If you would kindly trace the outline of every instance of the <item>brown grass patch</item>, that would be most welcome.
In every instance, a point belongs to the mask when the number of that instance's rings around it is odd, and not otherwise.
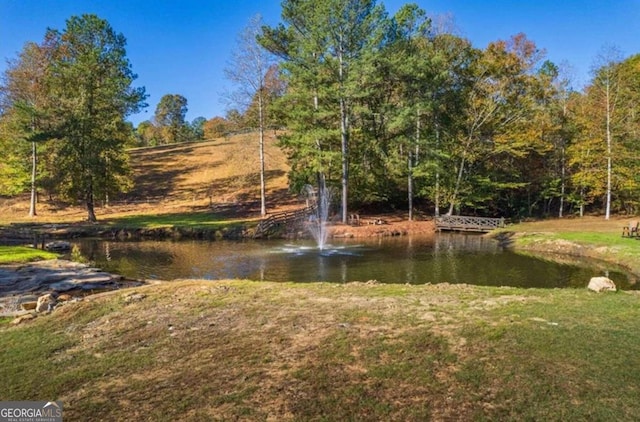
[[[518,223],[508,226],[508,230],[519,232],[549,232],[553,233],[562,232],[586,232],[609,233],[616,233],[621,234],[623,226],[627,225],[631,217],[623,216],[612,216],[609,220],[605,220],[603,216],[586,216],[581,218],[575,217],[570,217],[561,219],[557,218],[548,219],[529,222]]]
[[[361,283],[327,284],[258,283],[243,281],[177,281],[93,296],[16,327],[0,327],[7,348],[0,350],[0,357],[13,365],[0,367],[0,391],[8,391],[12,399],[35,399],[44,391],[64,402],[65,420],[407,420],[493,420],[548,419],[548,415],[563,415],[568,420],[583,420],[585,415],[610,416],[618,420],[633,420],[640,412],[634,404],[636,368],[622,365],[638,352],[638,296],[623,293],[598,297],[585,291],[489,288],[460,285],[405,286]],[[627,329],[615,328],[610,321],[625,321]],[[31,370],[12,369],[25,363]],[[126,300],[136,292],[138,300]],[[606,402],[594,400],[604,395]],[[584,400],[576,407],[575,398]]]
[[[214,209],[239,209],[246,214],[259,215],[260,207],[258,144],[257,134],[249,133],[205,142],[176,144],[152,148],[142,148],[131,150],[131,163],[133,170],[134,190],[117,198],[112,198],[108,206],[98,201],[96,211],[99,219],[106,217],[113,218],[133,215],[196,212]],[[0,198],[0,224],[24,222],[46,223],[77,222],[86,220],[86,211],[83,205],[70,205],[41,196],[37,209],[38,215],[34,218],[28,218],[29,195],[22,195],[14,198]],[[276,135],[269,131],[265,138],[265,150],[267,205],[271,211],[298,204],[296,196],[288,193],[288,185],[286,156],[276,144]]]

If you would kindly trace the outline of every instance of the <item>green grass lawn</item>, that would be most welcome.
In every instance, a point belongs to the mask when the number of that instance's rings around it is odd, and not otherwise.
[[[622,237],[619,233],[580,231],[560,231],[556,232],[525,232],[515,237],[515,249],[528,250],[559,254],[560,256],[564,254],[589,256],[614,263],[625,267],[635,274],[640,274],[640,241],[635,238]]]
[[[45,259],[54,259],[58,257],[58,255],[54,253],[29,247],[15,246],[0,246],[0,264],[15,263],[20,263]]]
[[[180,213],[176,214],[158,214],[126,216],[105,220],[108,225],[113,226],[129,228],[144,228],[148,229],[168,227],[201,228],[212,229],[231,227],[252,223],[248,220],[236,219],[230,219],[218,216],[212,213]]]

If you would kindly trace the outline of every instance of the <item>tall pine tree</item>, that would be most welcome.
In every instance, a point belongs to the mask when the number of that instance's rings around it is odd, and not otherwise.
[[[94,206],[96,198],[107,199],[109,194],[125,189],[130,183],[128,176],[128,161],[124,149],[126,143],[133,135],[131,126],[124,119],[146,105],[144,88],[135,88],[131,86],[136,77],[126,56],[126,41],[124,36],[115,32],[108,22],[93,15],[71,16],[63,33],[50,32],[49,36],[59,36],[59,51],[52,65],[50,84],[52,97],[56,99],[56,111],[59,121],[56,131],[62,139],[59,166],[63,179],[62,190],[69,198],[83,200],[86,206],[89,221],[96,222]]]
[[[346,223],[348,214],[350,142],[352,130],[355,100],[359,95],[359,82],[363,58],[368,52],[379,50],[385,41],[386,15],[382,6],[378,6],[374,0],[284,0],[282,18],[284,23],[273,28],[265,27],[259,40],[264,47],[284,60],[283,68],[289,88],[283,103],[287,104],[289,134],[282,142],[291,153],[292,169],[299,185],[317,178],[333,178],[333,173],[337,168],[340,174],[342,221]]]

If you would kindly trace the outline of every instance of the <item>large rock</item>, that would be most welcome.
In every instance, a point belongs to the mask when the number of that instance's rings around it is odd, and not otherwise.
[[[37,302],[35,301],[32,301],[28,302],[24,302],[20,303],[20,308],[23,310],[28,311],[35,310],[37,306]]]
[[[124,285],[132,287],[143,284],[142,282],[124,281],[121,276],[107,273],[84,264],[63,260],[47,260],[24,264],[0,265],[0,316],[16,315],[29,310],[34,305],[38,307],[37,301],[39,296],[51,293],[57,300],[56,304],[77,296],[83,296],[87,293],[117,289]],[[50,302],[41,304],[40,308],[46,312],[50,307]]]
[[[51,294],[46,294],[38,297],[36,308],[36,312],[48,312],[52,310],[55,306],[57,302],[55,295]]]
[[[53,283],[49,285],[50,289],[57,292],[62,292],[75,289],[90,290],[108,289],[113,287],[121,277],[102,272],[97,272],[95,273],[78,273],[71,277],[61,281]]]
[[[31,320],[35,318],[37,316],[29,312],[29,314],[20,315],[15,318],[11,321],[11,324],[16,325],[21,323],[27,320]]]
[[[615,285],[613,281],[606,277],[592,277],[588,285],[588,289],[592,290],[596,292],[613,291],[617,290]]]
[[[56,252],[65,252],[71,250],[72,246],[70,242],[64,241],[53,241],[55,242],[50,242],[45,245],[45,249],[49,251]]]

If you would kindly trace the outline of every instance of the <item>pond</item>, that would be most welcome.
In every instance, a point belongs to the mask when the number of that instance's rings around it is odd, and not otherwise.
[[[483,236],[458,234],[437,234],[433,236],[411,236],[369,239],[334,240],[323,252],[307,241],[150,241],[128,242],[83,239],[77,242],[82,254],[100,268],[132,278],[168,280],[190,278],[217,280],[232,278],[262,281],[331,282],[338,283],[375,280],[382,283],[408,283],[412,284],[463,283],[478,285],[550,288],[565,287],[585,287],[592,276],[607,275],[621,289],[636,289],[638,284],[634,276],[612,265],[594,261],[565,264],[516,253]]]

